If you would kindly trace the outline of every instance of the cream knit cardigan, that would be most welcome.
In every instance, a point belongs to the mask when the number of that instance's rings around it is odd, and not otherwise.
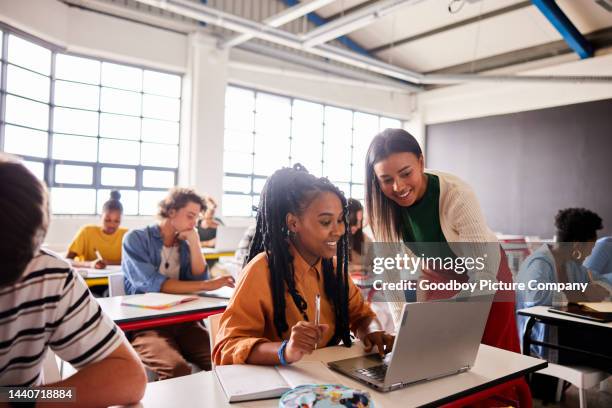
[[[424,172],[438,176],[440,183],[439,211],[441,228],[445,237],[454,253],[458,256],[465,257],[477,257],[486,252],[487,256],[484,271],[469,274],[469,282],[477,282],[482,279],[495,281],[501,259],[499,250],[492,250],[492,248],[498,248],[496,236],[488,227],[476,196],[471,187],[461,179],[451,174],[428,169]],[[389,308],[397,328],[404,302],[399,291],[386,291],[385,296],[389,303]],[[458,243],[480,243],[489,245],[462,245]],[[465,296],[465,293],[461,293],[457,296]]]

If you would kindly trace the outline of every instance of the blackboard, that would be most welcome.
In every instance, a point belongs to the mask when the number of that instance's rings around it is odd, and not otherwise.
[[[570,207],[584,207],[596,212],[603,220],[604,228],[598,235],[612,235],[612,99],[599,101],[430,125],[426,126],[426,167],[452,173],[467,181],[474,188],[491,229],[506,234],[533,235],[549,238],[554,235],[554,217],[559,209]]]

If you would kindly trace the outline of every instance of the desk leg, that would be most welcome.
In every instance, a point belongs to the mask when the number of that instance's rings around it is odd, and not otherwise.
[[[522,340],[522,350],[523,354],[528,356],[530,355],[531,337],[531,332],[533,327],[536,322],[536,319],[532,316],[528,320]]]

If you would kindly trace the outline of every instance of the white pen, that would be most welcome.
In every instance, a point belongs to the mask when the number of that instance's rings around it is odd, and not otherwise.
[[[95,253],[97,258],[96,261],[102,261],[103,259],[99,251],[96,248]]]
[[[320,294],[316,294],[315,301],[315,325],[317,326],[317,330],[320,328],[318,328],[320,321]],[[317,349],[318,343],[318,339],[316,344],[315,342],[315,349]]]

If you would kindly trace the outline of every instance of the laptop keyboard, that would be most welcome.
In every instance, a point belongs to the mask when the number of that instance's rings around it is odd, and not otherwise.
[[[383,381],[385,377],[387,368],[387,364],[382,364],[380,365],[356,370],[354,371],[369,378],[378,381]]]

